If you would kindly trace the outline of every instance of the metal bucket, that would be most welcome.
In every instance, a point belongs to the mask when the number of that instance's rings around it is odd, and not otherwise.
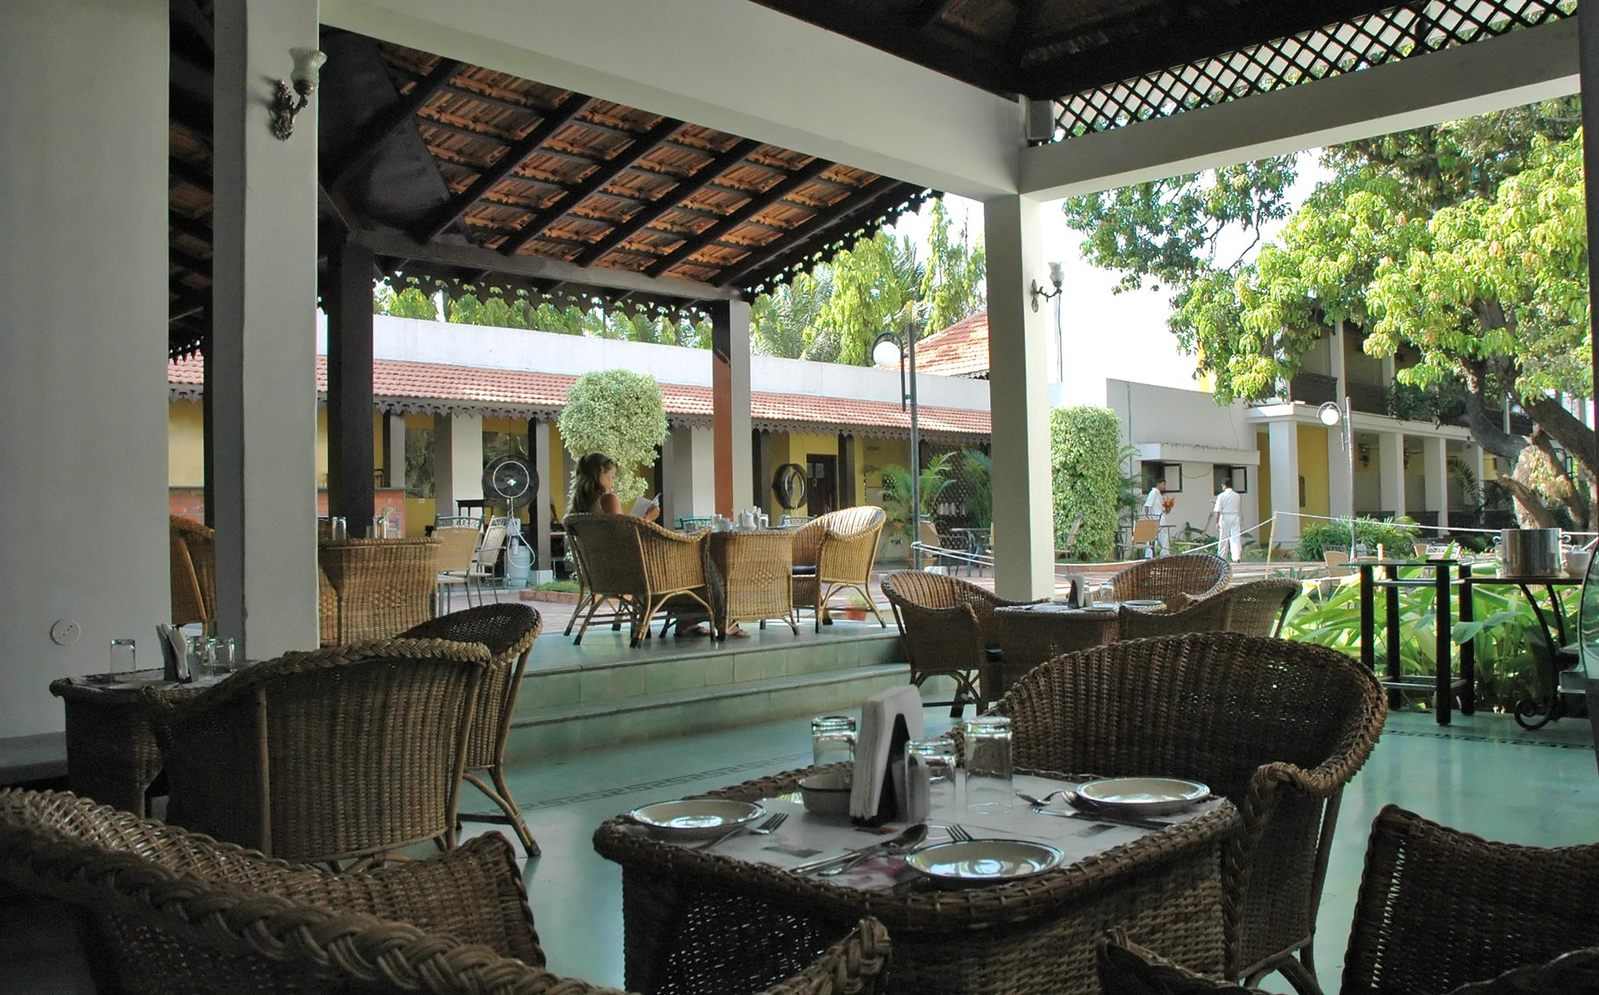
[[[1556,575],[1562,572],[1561,529],[1502,529],[1499,550],[1501,562],[1501,575],[1511,577],[1540,577]]]

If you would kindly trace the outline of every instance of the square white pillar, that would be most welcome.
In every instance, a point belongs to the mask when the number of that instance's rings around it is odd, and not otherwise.
[[[1034,199],[1012,195],[984,201],[984,221],[989,309],[993,482],[993,520],[1000,525],[995,531],[996,592],[1009,599],[1030,599],[1050,596],[1054,590],[1052,497],[1045,316],[1029,306],[1029,284],[1035,278],[1048,285],[1040,229],[1042,204]]]
[[[480,415],[435,415],[434,450],[435,506],[437,517],[455,516],[457,500],[482,500],[483,447],[482,436],[482,419]]]
[[[750,305],[744,301],[713,302],[710,308],[713,334],[712,356],[713,434],[715,450],[715,511],[728,516],[753,503],[752,483],[753,469],[751,399]]]
[[[672,429],[663,447],[663,523],[673,526],[678,518],[711,516],[716,510],[714,451],[712,429],[705,427],[676,426]]]
[[[1382,509],[1395,516],[1405,515],[1406,509],[1404,454],[1404,435],[1399,432],[1384,432],[1379,435],[1379,490]]]
[[[212,364],[219,630],[241,641],[243,653],[260,658],[317,646],[316,419],[317,97],[300,116],[288,141],[273,136],[268,109],[274,80],[286,77],[292,68],[289,48],[318,45],[318,7],[315,0],[221,0],[215,7],[213,338]]]
[[[1330,350],[1329,354],[1330,374],[1335,382],[1335,398],[1341,403],[1349,394],[1346,357],[1346,323],[1341,320],[1336,323],[1329,340]]]
[[[1354,514],[1352,479],[1350,456],[1344,445],[1344,427],[1340,425],[1323,429],[1327,435],[1327,450],[1329,501],[1329,513],[1332,518],[1350,517]]]
[[[387,487],[403,489],[406,485],[405,477],[406,465],[406,431],[405,416],[398,414],[389,414],[385,416],[388,429],[386,460],[387,472],[385,478]]]
[[[1297,514],[1301,511],[1298,433],[1298,424],[1285,419],[1268,423],[1268,440],[1270,459],[1271,491],[1275,512],[1280,512],[1274,531],[1275,543],[1290,544],[1297,542],[1301,532],[1301,521]]]
[[[140,666],[160,666],[153,625],[170,617],[167,540],[167,162],[168,6],[166,0],[79,0],[0,4],[0,189],[0,269],[6,280],[0,340],[0,495],[8,512],[0,519],[0,660],[0,738],[62,730],[63,707],[46,689],[56,677],[105,671],[111,638],[135,637]]]
[[[1438,528],[1447,529],[1449,524],[1448,503],[1448,474],[1446,441],[1439,437],[1423,437],[1422,442],[1422,453],[1426,510],[1438,513]]]

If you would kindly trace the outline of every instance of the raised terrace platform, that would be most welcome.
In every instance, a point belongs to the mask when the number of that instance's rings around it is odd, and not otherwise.
[[[769,623],[765,631],[746,623],[750,638],[716,643],[707,638],[652,638],[631,650],[625,632],[612,632],[607,625],[592,625],[579,647],[552,625],[536,642],[521,689],[507,747],[508,760],[513,765],[607,746],[855,708],[870,694],[909,680],[896,629],[871,622],[840,621],[816,633],[805,623],[797,636],[781,623]],[[929,687],[930,698],[944,690]]]

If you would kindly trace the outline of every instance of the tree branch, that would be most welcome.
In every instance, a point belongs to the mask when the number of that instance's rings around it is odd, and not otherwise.
[[[1510,476],[1500,474],[1495,481],[1512,493],[1520,510],[1517,518],[1523,525],[1530,524],[1534,527],[1543,528],[1559,528],[1561,524],[1553,513],[1543,505],[1538,496],[1531,488]]]

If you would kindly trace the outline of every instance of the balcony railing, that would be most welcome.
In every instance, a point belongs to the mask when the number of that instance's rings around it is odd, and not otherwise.
[[[1292,401],[1316,404],[1337,400],[1337,378],[1320,374],[1301,372],[1290,379],[1289,390]]]

